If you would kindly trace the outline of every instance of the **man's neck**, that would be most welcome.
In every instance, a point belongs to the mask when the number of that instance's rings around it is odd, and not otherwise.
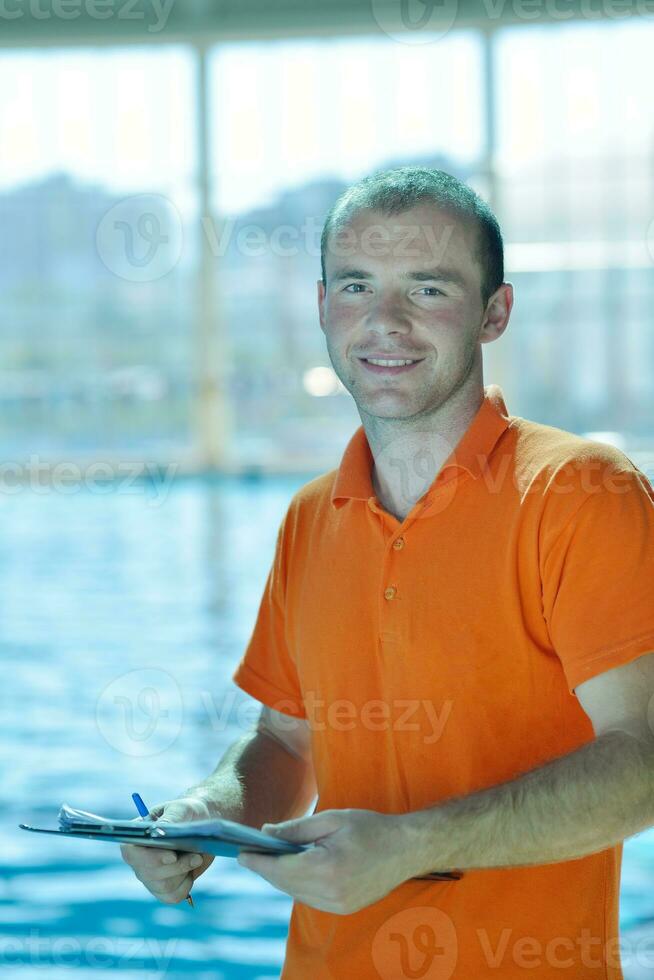
[[[407,420],[385,419],[362,414],[362,421],[374,460],[371,476],[374,492],[383,508],[400,520],[404,520],[415,504],[431,486],[446,461],[469,427],[484,399],[483,382],[468,386],[463,386],[429,415]]]

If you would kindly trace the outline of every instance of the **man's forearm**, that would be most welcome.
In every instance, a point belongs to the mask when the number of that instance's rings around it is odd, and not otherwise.
[[[212,810],[224,818],[259,828],[265,822],[276,822],[304,814],[313,797],[313,780],[309,765],[286,749],[282,744],[264,732],[258,731],[245,736],[230,746],[211,775],[201,782],[187,789],[184,795],[191,795],[204,799]]]
[[[422,874],[434,869],[458,868],[463,869],[505,867],[562,862],[605,849],[654,824],[654,749],[651,743],[621,732],[608,732],[573,752],[526,773],[516,779],[467,796],[453,799],[434,807],[402,815],[403,832],[410,874]]]

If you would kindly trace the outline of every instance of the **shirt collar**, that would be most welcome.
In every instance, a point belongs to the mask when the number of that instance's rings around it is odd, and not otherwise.
[[[454,477],[458,471],[465,471],[475,479],[480,476],[495,445],[502,434],[510,424],[511,418],[508,414],[502,390],[496,383],[484,387],[484,399],[473,419],[457,445],[443,464],[428,493]],[[373,458],[363,426],[359,426],[349,441],[336,474],[331,499],[333,506],[339,506],[348,498],[368,500],[374,493],[371,476]]]

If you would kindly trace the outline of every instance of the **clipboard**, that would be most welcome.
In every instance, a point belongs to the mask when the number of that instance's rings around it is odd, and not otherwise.
[[[241,850],[270,855],[292,854],[315,848],[314,844],[299,844],[278,838],[246,825],[220,818],[179,823],[156,822],[145,818],[123,819],[107,818],[63,804],[59,812],[59,828],[40,828],[20,823],[19,828],[27,831],[76,838],[98,840],[218,856],[237,857]],[[408,880],[457,881],[464,876],[462,871],[456,869],[448,871],[435,871]]]
[[[19,828],[31,832],[76,838],[97,840],[228,857],[237,857],[241,850],[272,855],[293,854],[312,848],[314,844],[299,844],[278,838],[246,825],[220,818],[179,823],[159,822],[142,818],[131,820],[107,818],[70,807],[65,803],[59,811],[59,828],[40,828],[21,823]]]

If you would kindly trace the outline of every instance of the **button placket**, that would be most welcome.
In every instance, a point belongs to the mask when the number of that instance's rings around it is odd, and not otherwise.
[[[400,535],[392,542],[392,548],[397,551],[403,549],[405,542],[404,536]],[[393,585],[390,585],[385,589],[384,596],[387,600],[392,600],[395,596],[397,592],[397,587]]]
[[[392,581],[398,569],[394,567],[394,557],[393,552],[397,553],[405,547],[406,541],[403,534],[399,534],[394,540],[388,540],[384,555],[383,582],[385,581],[382,593],[380,615],[380,640],[383,648],[390,642],[389,652],[395,649],[403,633],[403,629],[401,621],[401,610],[398,604],[399,595],[397,582]],[[394,533],[397,534],[397,528]]]

